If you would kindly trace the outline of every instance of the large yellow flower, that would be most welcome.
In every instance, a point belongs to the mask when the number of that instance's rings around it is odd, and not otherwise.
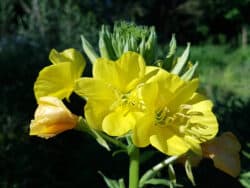
[[[35,112],[35,115],[34,120],[31,121],[30,128],[30,135],[35,135],[44,138],[49,138],[54,136],[66,130],[72,129],[76,126],[78,121],[78,117],[70,112],[65,106],[62,101],[55,97],[40,97],[38,101],[38,105],[39,105]]]
[[[145,115],[138,120],[133,132],[133,136],[132,136],[134,144],[139,147],[144,147],[150,144],[162,152],[168,155],[180,155],[186,152],[190,149],[199,154],[201,154],[201,150],[200,143],[202,143],[213,138],[216,134],[218,130],[218,124],[215,116],[212,112],[212,102],[203,97],[195,92],[198,86],[198,81],[197,79],[187,82],[183,81],[177,76],[169,73],[161,69],[157,74],[157,75],[151,78],[145,85],[140,88],[140,94],[145,104]],[[156,69],[158,68],[149,67],[148,70]]]
[[[53,64],[46,67],[41,70],[37,79],[34,85],[34,90],[35,96],[37,100],[41,97],[48,96],[52,96],[57,97],[60,99],[69,98],[73,90],[75,83],[76,79],[80,78],[86,64],[86,63],[81,53],[71,48],[72,49],[67,49],[62,52],[58,52],[53,48],[50,53],[49,58],[52,63]]]
[[[112,136],[119,136],[123,135],[133,128],[138,117],[141,116],[144,106],[143,101],[138,100],[138,89],[143,82],[156,72],[155,70],[146,74],[145,73],[146,66],[143,58],[139,54],[132,52],[126,52],[117,61],[113,61],[103,58],[97,59],[93,66],[93,78],[82,78],[78,80],[74,91],[79,95],[87,99],[87,103],[85,107],[85,117],[90,126],[96,129],[102,130]]]

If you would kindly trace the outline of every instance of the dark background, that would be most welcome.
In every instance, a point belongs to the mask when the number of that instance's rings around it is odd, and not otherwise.
[[[136,0],[106,0],[102,1],[92,0],[0,0],[0,7],[0,156],[0,187],[7,188],[26,188],[30,187],[43,188],[51,187],[55,188],[72,187],[105,187],[103,180],[97,172],[99,170],[109,177],[117,179],[123,177],[127,180],[128,158],[122,154],[112,157],[110,153],[96,144],[94,140],[87,135],[71,130],[48,140],[28,136],[29,125],[36,107],[36,103],[33,94],[33,84],[41,68],[49,64],[48,55],[51,48],[55,48],[60,51],[71,47],[81,50],[80,33],[84,35],[95,47],[98,43],[98,33],[102,24],[113,25],[115,21],[122,20],[131,21],[142,25],[155,26],[158,35],[159,49],[159,56],[165,55],[172,33],[175,33],[179,47],[179,54],[184,49],[187,42],[191,42],[191,60],[200,62],[199,68],[201,83],[201,90],[206,92],[216,105],[214,109],[220,123],[221,132],[231,130],[240,140],[242,147],[241,157],[242,161],[242,172],[240,177],[235,179],[214,168],[211,160],[204,160],[198,168],[194,168],[194,175],[198,187],[240,187],[240,182],[250,188],[250,176],[245,174],[249,171],[250,146],[249,135],[250,88],[249,84],[250,58],[250,49],[248,45],[250,16],[249,12],[250,0],[205,0],[146,0],[142,1]],[[192,187],[186,177],[183,166],[175,165],[177,181],[187,187]],[[142,172],[163,159],[164,155],[158,153],[150,160],[141,165]],[[77,105],[79,99],[73,95],[71,108],[73,112],[82,111],[82,106]],[[161,178],[167,177],[167,170],[162,170]]]

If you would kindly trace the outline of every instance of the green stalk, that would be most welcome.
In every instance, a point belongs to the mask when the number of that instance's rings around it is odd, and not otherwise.
[[[129,170],[129,188],[137,188],[139,187],[138,182],[139,184],[139,149],[137,147],[133,146],[134,147],[130,150],[129,155],[130,159]]]
[[[155,176],[157,172],[158,172],[166,166],[176,160],[179,156],[172,156],[159,163],[149,170],[141,177],[140,182],[140,187],[142,187],[146,181]]]
[[[101,132],[99,132],[99,133],[104,139],[113,144],[121,148],[122,149],[126,150],[127,148],[127,146],[118,140],[115,139]]]

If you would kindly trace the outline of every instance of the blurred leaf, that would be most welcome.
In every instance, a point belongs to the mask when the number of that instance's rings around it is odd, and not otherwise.
[[[172,164],[169,164],[168,167],[168,172],[170,180],[173,184],[176,184],[176,176],[175,171]]]
[[[170,186],[171,184],[171,182],[169,180],[157,178],[153,178],[148,180],[143,184],[157,185],[163,185]]]
[[[189,160],[186,160],[185,163],[185,168],[186,174],[188,178],[191,182],[194,187],[196,185],[194,179],[192,171],[191,162],[190,164]]]
[[[177,63],[176,63],[171,71],[171,73],[179,75],[180,74],[182,70],[185,66],[188,61],[190,50],[190,43],[188,43],[186,48],[182,55],[182,56],[177,59]]]
[[[98,57],[98,56],[93,47],[85,38],[83,35],[81,35],[82,45],[83,50],[88,57],[92,64],[94,64],[96,60]]]
[[[250,172],[246,172],[246,173],[241,174],[239,180],[242,185],[246,188],[250,188]]]
[[[199,64],[197,61],[193,66],[186,71],[181,77],[183,80],[187,81],[192,79],[194,75],[195,71]]]
[[[123,179],[116,180],[108,178],[100,171],[97,172],[103,177],[103,178],[105,182],[109,188],[125,188],[124,181]]]
[[[95,130],[88,126],[88,125],[85,119],[84,118],[80,118],[79,122],[76,128],[74,129],[81,131],[86,132],[96,139],[97,142],[103,147],[109,151],[110,151],[110,148],[108,144],[104,138],[98,133],[99,132]]]

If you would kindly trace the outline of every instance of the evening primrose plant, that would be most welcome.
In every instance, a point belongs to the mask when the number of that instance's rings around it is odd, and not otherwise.
[[[194,186],[195,182],[191,167],[197,165],[203,157],[209,158],[214,161],[215,167],[234,177],[238,177],[240,170],[240,162],[239,157],[240,145],[236,137],[229,132],[217,137],[219,126],[215,115],[212,110],[213,102],[198,92],[199,79],[194,77],[198,63],[193,64],[189,59],[190,47],[189,42],[181,57],[176,57],[176,40],[174,34],[169,45],[169,50],[165,57],[157,60],[157,37],[153,27],[139,26],[124,22],[116,23],[112,32],[108,26],[102,26],[99,38],[99,52],[89,43],[85,37],[81,36],[84,52],[92,64],[92,77],[81,76],[86,64],[81,53],[74,49],[67,49],[58,53],[54,48],[50,53],[49,58],[52,64],[41,70],[34,85],[34,91],[38,106],[30,126],[30,135],[35,135],[44,138],[51,138],[64,131],[71,129],[81,131],[92,136],[98,143],[109,151],[113,150],[114,154],[122,152],[129,156],[129,180],[122,179],[116,180],[110,179],[100,172],[109,188],[140,188],[159,185],[170,187],[182,186],[176,183],[176,176],[173,164],[177,162],[184,164],[187,176]],[[164,155],[166,159],[145,172],[140,171],[140,149],[151,146]],[[67,109],[62,100],[66,99],[70,102],[69,98],[73,92],[86,101],[83,116],[76,116]],[[168,167],[169,179],[156,176],[164,167]]]

